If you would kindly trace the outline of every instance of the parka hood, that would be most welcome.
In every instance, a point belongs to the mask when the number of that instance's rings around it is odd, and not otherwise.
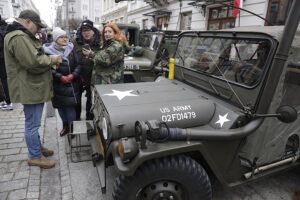
[[[35,36],[30,32],[22,25],[19,23],[15,21],[13,23],[8,25],[6,30],[6,34],[7,34],[13,31],[20,30],[33,37]]]

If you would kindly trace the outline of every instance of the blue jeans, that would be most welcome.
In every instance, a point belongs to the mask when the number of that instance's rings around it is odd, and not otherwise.
[[[40,158],[42,154],[41,149],[41,143],[39,133],[38,131],[41,125],[41,119],[43,111],[44,106],[44,102],[39,104],[23,104],[24,108],[25,120],[25,139],[27,146],[29,154],[29,159],[36,159]]]
[[[74,121],[76,120],[76,107],[74,106],[70,106],[66,107],[58,108],[58,111],[61,118],[63,122],[63,124],[69,124]]]

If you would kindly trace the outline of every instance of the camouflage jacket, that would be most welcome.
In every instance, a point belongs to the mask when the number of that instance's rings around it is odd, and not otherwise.
[[[115,40],[111,40],[107,42],[106,42],[102,48],[95,54],[94,59],[94,75],[93,80],[94,84],[104,84],[121,83],[123,82],[124,74],[124,49],[122,44]]]

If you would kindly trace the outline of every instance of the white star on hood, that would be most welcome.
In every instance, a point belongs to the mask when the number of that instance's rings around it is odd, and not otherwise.
[[[111,96],[115,96],[120,100],[122,100],[124,97],[129,96],[140,96],[138,95],[130,93],[134,91],[134,90],[123,91],[113,90],[112,89],[113,93],[108,94],[104,94],[104,95]]]
[[[220,124],[221,129],[223,125],[225,122],[231,121],[228,119],[227,118],[228,113],[227,112],[224,116],[220,115],[219,116],[219,120],[214,124]]]

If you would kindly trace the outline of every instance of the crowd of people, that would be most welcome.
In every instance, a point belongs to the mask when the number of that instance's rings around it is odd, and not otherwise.
[[[93,21],[85,20],[79,25],[75,38],[71,39],[65,30],[59,27],[54,28],[51,35],[51,40],[44,37],[46,35],[41,30],[46,27],[41,21],[40,16],[35,12],[31,10],[24,10],[12,24],[6,24],[4,20],[1,20],[1,31],[3,36],[0,41],[3,49],[0,56],[0,76],[3,89],[5,94],[3,103],[0,105],[2,110],[13,110],[13,103],[22,103],[25,117],[25,126],[24,135],[29,154],[28,165],[33,166],[38,166],[45,169],[55,167],[55,162],[45,157],[53,155],[53,151],[43,146],[41,142],[38,130],[41,125],[41,119],[45,102],[51,101],[54,108],[56,108],[62,121],[63,127],[59,134],[62,137],[66,135],[72,131],[72,125],[75,120],[81,120],[81,113],[82,109],[81,104],[82,95],[85,91],[86,101],[86,120],[92,120],[94,116],[91,110],[92,104],[92,88],[94,84],[107,84],[122,83],[124,74],[124,57],[125,51],[128,46],[126,38],[115,23],[109,23],[105,25],[101,31],[94,27]]]

